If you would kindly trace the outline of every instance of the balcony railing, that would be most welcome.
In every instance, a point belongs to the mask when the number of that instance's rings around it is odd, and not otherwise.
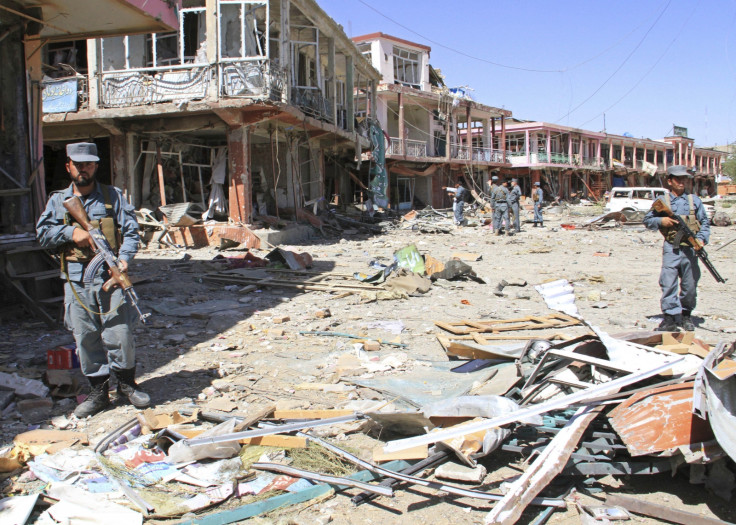
[[[508,162],[508,152],[506,161],[502,151],[484,147],[472,147],[472,156],[469,146],[459,145],[453,145],[451,150],[453,158],[460,160],[470,160],[482,162],[486,162],[503,163]]]
[[[101,107],[122,107],[167,102],[187,101],[204,98],[207,92],[212,75],[212,68],[208,65],[164,67],[110,71],[103,72],[100,76]]]
[[[231,62],[220,64],[220,78],[221,84],[220,93],[227,97],[246,97],[267,98],[274,101],[281,101],[284,95],[286,80],[286,72],[280,68],[273,66],[266,60],[247,60],[249,61]]]
[[[406,146],[406,157],[428,157],[427,148],[427,143],[422,141],[407,139],[405,140]],[[403,155],[403,149],[402,140],[391,136],[390,141],[389,150],[386,154],[395,155]]]
[[[599,169],[603,168],[603,159],[600,157],[589,157],[583,156],[581,160],[579,161],[579,165],[584,168],[593,169]]]
[[[332,100],[323,96],[319,88],[313,87],[293,86],[291,89],[291,103],[300,108],[304,113],[317,119],[329,122],[334,124],[334,117],[332,113]]]

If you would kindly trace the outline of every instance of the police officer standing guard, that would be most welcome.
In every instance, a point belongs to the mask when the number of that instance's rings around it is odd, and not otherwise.
[[[541,185],[539,181],[534,183],[534,188],[532,192],[532,198],[534,210],[533,227],[537,227],[538,222],[540,227],[544,227],[543,222],[542,208],[543,200],[543,190],[541,189]]]
[[[514,234],[510,225],[508,204],[509,192],[507,188],[507,182],[503,181],[500,185],[495,187],[491,196],[491,199],[493,211],[493,217],[494,235],[500,235],[504,227],[506,228],[506,232],[509,236]]]
[[[512,216],[513,214],[513,226],[516,233],[520,233],[520,199],[522,195],[521,189],[518,184],[518,179],[514,178],[511,182],[512,187],[509,193],[508,202]]]
[[[118,396],[126,399],[139,409],[148,406],[151,399],[135,383],[135,348],[133,325],[138,317],[119,286],[104,290],[106,264],[88,281],[83,278],[88,264],[94,256],[94,242],[89,232],[74,220],[63,206],[64,200],[79,197],[89,219],[98,227],[118,257],[120,272],[125,273],[137,252],[139,242],[138,225],[133,207],[125,200],[120,189],[99,183],[96,178],[99,159],[95,143],[75,143],[66,146],[67,159],[65,166],[72,182],[68,188],[52,194],[37,224],[37,236],[42,247],[59,252],[61,257],[61,274],[65,281],[65,326],[74,333],[81,369],[91,386],[91,394],[73,411],[77,417],[82,418],[96,414],[110,405],[108,389],[110,373],[115,374],[118,381]]]
[[[676,240],[677,228],[677,220],[661,215],[652,209],[645,216],[643,222],[648,229],[658,229],[664,237],[662,253],[662,264],[659,281],[662,292],[661,307],[664,316],[663,320],[656,330],[661,331],[676,331],[679,326],[688,332],[696,329],[690,316],[696,304],[697,286],[700,276],[700,269],[694,249],[682,239],[678,244]],[[690,193],[688,186],[692,183],[693,176],[684,165],[675,165],[667,169],[667,180],[670,192],[659,198],[671,209],[673,213],[679,215],[696,235],[696,239],[704,246],[708,243],[710,234],[709,220],[700,198]]]

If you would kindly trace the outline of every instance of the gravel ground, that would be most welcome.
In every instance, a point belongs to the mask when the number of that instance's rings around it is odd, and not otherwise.
[[[427,234],[400,228],[375,237],[358,233],[282,247],[312,254],[316,271],[344,273],[371,272],[370,261],[390,262],[394,251],[413,243],[420,252],[446,262],[454,253],[476,253],[480,259],[469,263],[486,284],[471,281],[437,281],[428,292],[400,300],[368,301],[356,294],[338,298],[325,292],[272,288],[241,294],[240,286],[208,285],[198,281],[211,267],[218,250],[142,250],[130,273],[141,281],[135,286],[145,306],[200,305],[213,300],[230,301],[226,310],[208,318],[178,317],[154,312],[148,324],[137,329],[139,384],[150,393],[155,406],[172,410],[191,404],[210,409],[227,407],[246,414],[272,403],[282,408],[331,408],[348,406],[360,399],[384,398],[367,389],[328,392],[306,389],[305,384],[336,384],[355,352],[350,338],[299,335],[298,331],[333,331],[404,343],[405,349],[384,344],[370,356],[394,356],[397,368],[383,374],[397,374],[427,362],[448,361],[436,337],[435,321],[505,319],[552,313],[532,285],[564,278],[574,284],[578,310],[589,323],[611,333],[652,329],[658,325],[661,236],[634,225],[593,230],[561,228],[560,224],[579,224],[601,211],[598,207],[547,208],[544,229],[524,223],[522,233],[514,237],[496,236],[486,227],[464,227],[447,234]],[[292,507],[253,521],[257,523],[407,523],[482,523],[490,507],[476,501],[411,487],[356,509],[344,495],[307,506]],[[689,485],[686,468],[675,474],[604,479],[597,486],[606,492],[628,494],[705,516],[736,522],[736,513],[728,502],[713,495],[701,485]],[[6,335],[0,343],[0,357],[4,372],[19,368],[40,374],[45,368],[45,349],[72,340],[66,331],[51,331],[31,320],[11,319],[0,326]],[[697,337],[711,344],[735,339],[736,327],[731,284],[719,284],[703,269],[695,315]],[[89,433],[92,444],[135,415],[132,407],[116,404],[114,408],[84,421],[72,421],[72,427]],[[733,253],[736,242],[717,252],[717,248],[736,236],[736,227],[713,227],[709,253],[713,264],[727,280],[736,275]],[[489,473],[485,482],[490,489],[524,470],[523,457],[496,452],[484,460]],[[377,445],[376,434],[338,433],[337,441],[367,454]],[[0,423],[3,444],[28,428],[27,422],[8,409]],[[573,505],[552,515],[548,523],[580,523],[577,509]],[[526,287],[507,287],[502,298],[492,293],[501,279],[527,281]],[[399,336],[370,322],[403,321],[404,329]],[[70,400],[55,403],[53,415],[69,415],[75,403]],[[595,504],[605,492],[592,495],[577,493],[570,499]],[[529,508],[520,523],[530,523],[540,510]],[[209,512],[238,507],[237,499]],[[570,335],[584,333],[582,328],[559,329]],[[222,253],[230,258],[244,252],[233,248]],[[636,523],[660,523],[656,520],[637,517]],[[322,317],[325,308],[332,316]]]

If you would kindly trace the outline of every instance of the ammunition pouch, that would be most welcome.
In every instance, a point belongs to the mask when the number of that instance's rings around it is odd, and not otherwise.
[[[114,213],[112,203],[112,187],[107,185],[101,185],[105,206],[107,216],[100,219],[90,220],[92,227],[100,229],[105,238],[110,245],[115,255],[117,256],[122,242],[121,234],[114,217]],[[67,262],[87,263],[96,255],[90,247],[80,248],[73,243],[69,243],[61,248],[61,272],[67,273]],[[66,213],[64,222],[68,225],[72,225],[79,228],[83,228],[80,224],[71,217],[69,213]]]

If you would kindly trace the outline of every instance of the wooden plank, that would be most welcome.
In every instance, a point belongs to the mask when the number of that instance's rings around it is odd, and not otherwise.
[[[420,445],[420,446],[390,453],[385,453],[382,446],[374,449],[373,452],[373,462],[377,463],[395,460],[420,460],[428,458],[428,445]]]
[[[268,446],[282,448],[306,448],[307,444],[307,438],[297,436],[275,435],[270,435],[266,436],[263,436],[238,440],[240,444],[249,445],[253,445]]]
[[[606,494],[606,502],[609,504],[619,506],[634,513],[661,519],[674,523],[685,525],[727,525],[727,522],[717,519],[685,511],[675,509],[668,505],[667,506],[617,494]]]
[[[305,409],[303,410],[275,410],[273,413],[273,419],[324,419],[343,416],[352,415],[355,411],[340,409]]]
[[[261,420],[269,416],[274,412],[275,408],[275,404],[269,404],[255,412],[250,416],[246,419],[237,424],[234,430],[235,432],[239,432],[244,430],[250,427]]]

